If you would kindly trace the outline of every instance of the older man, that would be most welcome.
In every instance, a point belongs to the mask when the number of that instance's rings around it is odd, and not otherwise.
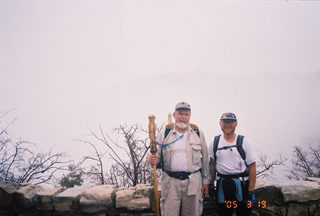
[[[181,215],[190,216],[200,216],[202,212],[202,192],[206,195],[208,194],[209,175],[209,166],[207,146],[204,135],[197,126],[189,123],[191,115],[191,109],[189,104],[185,102],[181,102],[176,105],[173,116],[174,116],[175,123],[168,124],[157,136],[158,150],[157,154],[148,156],[151,164],[157,164],[161,166],[164,173],[163,173],[161,181],[161,214],[164,216],[177,216]]]

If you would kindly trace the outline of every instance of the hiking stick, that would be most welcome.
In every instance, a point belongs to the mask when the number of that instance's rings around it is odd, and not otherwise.
[[[156,128],[155,121],[155,117],[154,115],[150,115],[149,118],[149,123],[148,127],[149,129],[150,147],[150,151],[153,155],[156,154],[157,150],[155,142],[155,138]],[[154,163],[153,166],[154,186],[154,196],[155,200],[156,216],[160,216],[159,207],[158,188],[157,179],[157,175],[156,166]]]

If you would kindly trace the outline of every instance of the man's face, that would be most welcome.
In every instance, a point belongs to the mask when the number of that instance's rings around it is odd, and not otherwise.
[[[220,120],[220,122],[221,130],[222,130],[224,134],[229,135],[233,134],[234,133],[237,126],[237,121],[231,120]]]
[[[191,111],[189,110],[179,110],[175,111],[173,115],[175,120],[175,123],[177,127],[183,130],[187,128],[190,120],[191,115]]]

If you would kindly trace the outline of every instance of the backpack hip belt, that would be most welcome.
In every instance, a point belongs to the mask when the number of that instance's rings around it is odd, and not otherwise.
[[[234,178],[247,177],[249,176],[248,172],[245,171],[245,172],[237,174],[232,174],[224,175],[226,174],[217,173],[217,176],[223,178]]]

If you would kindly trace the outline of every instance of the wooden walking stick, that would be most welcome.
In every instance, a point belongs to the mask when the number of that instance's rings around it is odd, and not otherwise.
[[[153,155],[156,154],[157,150],[155,142],[156,127],[155,122],[155,117],[154,115],[150,115],[149,118],[149,123],[148,127],[149,129],[150,147],[150,151]],[[157,178],[157,173],[156,166],[154,163],[153,166],[154,186],[154,196],[155,200],[156,216],[160,216],[159,207],[158,189]]]

